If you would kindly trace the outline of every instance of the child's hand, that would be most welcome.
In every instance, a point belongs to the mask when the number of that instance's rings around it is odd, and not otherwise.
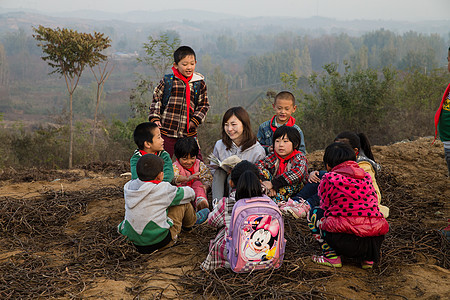
[[[267,196],[272,197],[276,196],[277,192],[273,189],[270,189],[268,192]]]
[[[318,177],[319,173],[319,171],[312,171],[309,176],[308,181],[310,183],[318,183],[320,182],[320,178]]]
[[[194,129],[196,128],[196,124],[194,122],[190,122],[189,125],[189,130]]]
[[[262,183],[265,187],[267,191],[270,191],[273,187],[272,183],[269,181],[263,181]]]
[[[155,124],[159,127],[161,127],[161,122],[159,121],[154,121]]]
[[[198,173],[195,173],[191,175],[188,177],[188,181],[195,180],[199,180],[199,178],[200,172],[196,172]]]
[[[269,151],[270,152],[268,153],[273,152],[273,145],[272,145],[268,147]]]

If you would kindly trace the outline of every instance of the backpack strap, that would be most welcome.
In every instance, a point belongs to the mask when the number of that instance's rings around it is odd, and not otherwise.
[[[167,74],[165,75],[164,76],[164,88],[161,106],[160,111],[161,115],[167,105],[171,94],[173,83],[174,74]]]
[[[168,74],[164,75],[164,88],[161,105],[160,112],[162,114],[168,104],[172,89],[174,76],[173,74]],[[199,100],[200,89],[201,83],[200,81],[197,81],[193,82],[193,88],[194,96],[193,100],[194,102],[194,106],[197,107]]]
[[[196,108],[198,104],[200,91],[201,81],[196,81],[193,83],[194,97],[194,104]]]

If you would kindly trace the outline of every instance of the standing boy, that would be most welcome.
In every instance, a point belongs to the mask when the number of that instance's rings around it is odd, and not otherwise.
[[[154,154],[162,158],[164,165],[163,172],[164,170],[164,178],[161,180],[170,183],[174,177],[174,174],[171,157],[169,155],[164,149],[164,141],[161,135],[160,129],[155,123],[151,122],[145,122],[138,125],[135,129],[133,134],[134,140],[137,146],[138,146],[130,160],[131,173],[132,175],[131,179],[137,179],[138,175],[136,170],[136,166],[139,158],[146,154]]]
[[[275,111],[275,115],[269,120],[261,124],[258,131],[257,138],[259,142],[263,147],[267,154],[273,151],[273,134],[277,128],[283,125],[289,126],[293,127],[299,131],[301,138],[301,143],[298,150],[302,151],[305,156],[306,151],[303,133],[299,126],[295,125],[295,118],[292,117],[292,114],[296,111],[295,98],[293,94],[287,91],[282,91],[276,95],[273,105]]]
[[[164,161],[159,157],[152,154],[147,154],[139,158],[136,167],[139,180],[131,180],[125,184],[124,188],[125,208],[125,218],[118,226],[118,231],[134,244],[140,254],[148,254],[160,249],[166,248],[172,246],[176,241],[182,229],[189,231],[194,224],[200,224],[205,222],[209,213],[209,209],[205,208],[196,214],[190,202],[195,198],[195,192],[189,187],[184,187],[178,188],[167,182],[161,181],[164,176],[163,169]]]
[[[165,148],[171,158],[174,153],[174,146],[177,139],[188,136],[197,137],[197,127],[204,122],[207,113],[209,109],[206,84],[203,75],[194,71],[196,66],[196,56],[194,50],[187,46],[180,46],[174,53],[174,63],[172,68],[173,74],[166,75],[160,82],[153,92],[153,101],[150,108],[149,121],[155,122],[161,129],[161,133],[165,143]]]
[[[439,132],[440,138],[444,145],[445,158],[448,168],[448,175],[450,178],[450,83],[446,89],[439,107],[435,115],[434,121],[435,125],[435,140]],[[447,59],[448,61],[448,70],[450,73],[450,48],[449,46]]]

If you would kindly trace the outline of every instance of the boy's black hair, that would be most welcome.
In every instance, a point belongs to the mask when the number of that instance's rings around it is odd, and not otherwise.
[[[236,201],[245,198],[258,197],[262,196],[262,192],[261,183],[259,179],[257,174],[256,174],[250,170],[248,170],[241,174],[236,187],[236,192],[235,197]]]
[[[154,133],[153,135],[154,129],[158,127],[158,125],[152,122],[145,122],[138,125],[137,126],[134,131],[133,136],[135,142],[139,149],[142,150],[144,149],[144,142],[147,142],[152,143],[153,141]]]
[[[195,52],[191,47],[187,46],[180,46],[174,53],[174,60],[175,64],[178,64],[181,60],[187,56],[192,55],[193,55],[195,60],[196,60],[196,56]]]
[[[258,178],[259,174],[259,171],[255,164],[252,163],[246,160],[244,160],[240,162],[232,169],[230,176],[230,178],[234,185],[235,186],[237,187],[238,182],[241,175],[246,171],[250,171],[254,173]]]
[[[299,131],[293,127],[284,125],[282,125],[276,129],[273,135],[273,146],[275,146],[275,140],[281,137],[287,136],[288,139],[292,142],[294,150],[298,150],[301,144],[301,137]]]
[[[156,155],[152,154],[147,154],[142,156],[141,156],[137,162],[136,169],[138,177],[141,181],[147,181],[154,180],[163,170],[164,163],[163,159]]]
[[[354,148],[358,149],[358,152],[362,150],[365,156],[370,159],[374,161],[374,157],[371,148],[370,142],[367,136],[363,133],[356,134],[355,132],[345,131],[340,133],[336,136],[336,137],[334,141],[340,141],[344,142],[349,143],[352,148]]]
[[[192,157],[197,157],[197,156],[199,152],[199,147],[197,142],[194,137],[183,137],[185,138],[178,139],[175,144],[174,147],[174,153],[177,159],[179,159],[185,157],[189,154]]]
[[[333,168],[338,165],[346,161],[356,161],[356,155],[354,151],[349,144],[340,142],[334,142],[328,146],[325,150],[323,158],[324,165]]]
[[[282,99],[291,100],[294,107],[295,105],[295,97],[291,92],[287,91],[281,91],[275,96],[274,100],[274,104],[276,104],[276,102],[278,99]]]

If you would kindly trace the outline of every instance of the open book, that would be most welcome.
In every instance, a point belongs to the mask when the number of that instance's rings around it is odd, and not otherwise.
[[[211,153],[208,158],[209,158],[210,162],[209,166],[213,168],[221,168],[227,172],[230,172],[238,163],[242,161],[243,160],[236,155],[233,155],[228,157],[222,161],[221,161],[212,153]]]

